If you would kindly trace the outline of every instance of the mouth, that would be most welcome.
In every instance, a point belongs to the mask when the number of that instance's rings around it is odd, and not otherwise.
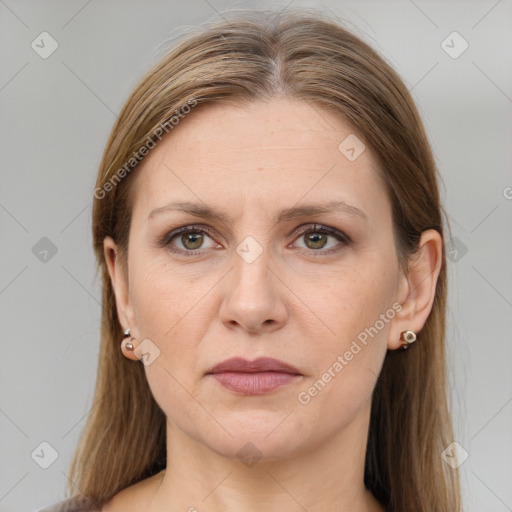
[[[231,358],[213,367],[207,374],[211,376],[224,387],[231,391],[241,395],[259,395],[270,392],[282,386],[293,383],[303,376],[297,368],[284,362],[271,358],[259,358],[253,361],[249,361],[241,358]]]

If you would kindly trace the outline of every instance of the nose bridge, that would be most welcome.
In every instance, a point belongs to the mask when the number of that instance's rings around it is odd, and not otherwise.
[[[272,264],[272,251],[269,237],[247,235],[236,247],[236,255],[234,255],[234,280],[243,287],[249,287],[261,294],[261,292],[268,289],[271,284],[269,278],[271,273],[268,267]]]
[[[270,219],[268,213],[268,205],[266,206],[264,200],[260,198],[256,198],[244,203],[242,215],[239,218],[239,223],[235,238],[236,244],[235,270],[240,280],[264,279],[268,273],[267,265],[271,263],[272,249],[272,245]]]
[[[280,298],[279,287],[273,269],[273,261],[270,237],[261,235],[247,235],[235,248],[236,254],[233,255],[233,269],[228,282],[221,312],[222,319],[226,323],[237,323],[248,331],[254,332],[271,325],[276,328],[284,322],[286,309]]]

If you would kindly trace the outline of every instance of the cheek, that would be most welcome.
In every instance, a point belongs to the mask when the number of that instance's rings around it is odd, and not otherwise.
[[[210,321],[200,299],[206,293],[197,282],[192,286],[191,280],[179,277],[163,262],[154,257],[145,259],[140,254],[138,259],[134,254],[131,281],[131,299],[136,317],[137,328],[141,339],[149,339],[158,347],[159,355],[152,363],[144,367],[147,380],[153,396],[160,408],[179,425],[195,424],[193,422],[204,422],[205,418],[201,408],[193,406],[193,399],[199,395],[200,389],[195,385],[202,370],[197,365],[198,346]]]
[[[386,262],[381,259],[373,261],[368,260],[359,266],[362,270],[352,266],[341,269],[325,277],[322,293],[310,293],[308,302],[322,321],[322,337],[316,342],[323,347],[315,356],[314,374],[306,386],[301,389],[303,393],[301,403],[315,403],[321,414],[335,422],[351,417],[359,407],[370,399],[378,375],[387,350],[387,336],[395,312],[393,308],[396,270],[391,261]],[[331,408],[334,404],[339,404],[340,408]]]
[[[217,280],[214,275],[200,279],[190,275],[177,274],[176,269],[167,264],[164,258],[144,256],[143,251],[137,259],[136,255],[132,258],[133,268],[130,285],[130,296],[134,311],[139,335],[143,339],[148,338],[156,344],[160,351],[160,355],[154,366],[147,367],[148,380],[160,365],[193,392],[194,378],[205,368],[198,368],[199,345],[206,335],[208,328],[214,320],[213,316],[214,312],[209,306],[208,293],[215,285]],[[164,385],[169,389],[169,382]]]
[[[335,349],[341,349],[374,324],[391,308],[394,300],[396,277],[396,269],[390,264],[371,256],[364,261],[359,259],[358,264],[339,268],[335,271],[318,277],[321,285],[313,289],[308,288],[308,303],[323,322],[326,328],[324,332],[329,333],[327,345]],[[379,321],[378,328],[385,336],[390,324],[386,321],[383,327]]]
[[[167,262],[164,254],[154,255],[142,251],[133,253],[130,280],[130,297],[136,317],[137,325],[142,335],[168,339],[172,339],[180,328],[180,324],[186,323],[191,317],[198,318],[197,309],[202,293],[202,284],[176,272],[176,268],[171,267]]]

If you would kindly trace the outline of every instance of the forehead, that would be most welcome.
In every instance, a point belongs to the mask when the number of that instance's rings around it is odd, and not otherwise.
[[[301,201],[308,203],[342,200],[367,212],[368,216],[389,206],[376,159],[368,147],[364,147],[349,123],[325,108],[302,101],[282,98],[240,106],[223,104],[199,106],[186,115],[144,160],[138,173],[135,198],[134,213],[162,206],[171,201],[186,200],[200,201],[223,210],[252,205],[272,214],[272,207],[293,205]]]

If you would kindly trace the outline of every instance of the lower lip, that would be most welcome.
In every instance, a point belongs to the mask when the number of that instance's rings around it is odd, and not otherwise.
[[[261,395],[272,391],[280,387],[291,383],[301,377],[301,375],[279,372],[268,372],[246,373],[248,372],[225,372],[212,375],[219,383],[229,390],[245,395]]]

